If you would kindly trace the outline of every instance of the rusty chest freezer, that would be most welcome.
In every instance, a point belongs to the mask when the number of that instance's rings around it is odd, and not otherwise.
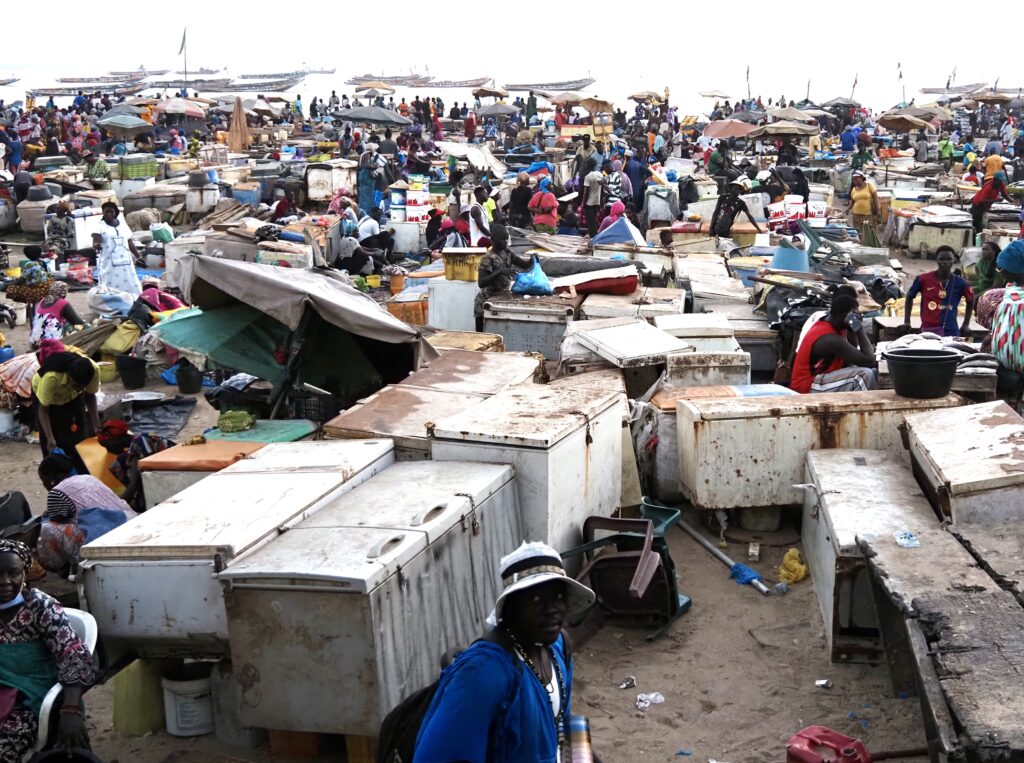
[[[465,647],[486,630],[486,619],[500,590],[498,567],[501,557],[517,547],[522,540],[513,468],[506,465],[453,462],[407,462],[392,466],[250,555],[229,564],[219,577],[224,587],[234,673],[254,679],[241,687],[241,720],[244,725],[300,731],[376,736],[383,716],[400,701],[437,678],[439,657],[452,647]]]
[[[548,360],[557,360],[567,324],[579,318],[580,306],[584,300],[583,296],[568,297],[552,296],[541,297],[509,294],[489,298],[483,305],[483,331],[503,336],[505,348],[510,351],[539,352]]]
[[[693,347],[692,351],[671,354],[667,356],[666,371],[668,385],[684,387],[692,387],[719,385],[748,385],[751,381],[751,354],[744,351],[733,337],[690,337],[684,340]]]
[[[895,542],[894,533],[912,532],[919,538],[925,529],[938,527],[939,521],[908,467],[888,451],[851,449],[811,450],[807,453],[802,522],[802,545],[820,607],[832,661],[840,662],[875,662],[884,659],[869,573],[857,540],[869,536],[887,536],[882,542]]]
[[[905,427],[906,439],[915,472],[936,507],[954,524],[993,524],[1024,519],[1024,420],[1006,402],[998,401],[968,406],[948,411],[935,411],[907,414]]]
[[[525,540],[546,542],[561,551],[579,544],[582,522],[590,515],[610,516],[617,507],[621,494],[622,442],[621,425],[625,406],[620,392],[567,388],[553,389],[546,385],[522,385],[503,391],[464,412],[436,420],[434,428],[433,457],[435,461],[453,460],[511,464],[515,467],[519,486]]]
[[[485,395],[420,388],[409,385],[390,385],[343,412],[323,426],[327,438],[356,439],[370,437],[386,437],[394,439],[396,461],[431,459],[431,442],[427,426],[440,418],[461,412],[486,399]]]
[[[225,656],[228,652],[227,620],[222,593],[214,575],[231,560],[256,549],[333,500],[394,463],[393,446],[390,440],[270,444],[257,453],[262,455],[234,464],[231,471],[214,474],[82,548],[77,581],[83,608],[94,614],[107,649],[114,653],[131,650],[142,656]]]
[[[682,493],[699,509],[728,509],[796,505],[803,501],[796,484],[803,482],[805,456],[809,450],[831,448],[857,448],[885,450],[898,459],[904,455],[899,428],[905,414],[924,409],[952,408],[965,402],[955,393],[935,400],[919,400],[900,397],[890,390],[711,400],[680,400],[677,404],[677,437]]]

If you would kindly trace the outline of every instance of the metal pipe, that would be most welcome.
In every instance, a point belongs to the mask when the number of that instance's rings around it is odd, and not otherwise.
[[[701,545],[730,569],[736,564],[731,558],[718,548],[699,531],[691,526],[684,520],[680,517],[677,521],[678,525]],[[750,584],[754,586],[758,591],[764,595],[769,595],[769,589],[759,580],[753,580]]]

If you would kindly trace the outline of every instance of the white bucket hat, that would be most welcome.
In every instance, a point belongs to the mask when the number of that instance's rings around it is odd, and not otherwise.
[[[555,580],[563,582],[567,590],[567,619],[575,619],[592,606],[596,599],[595,593],[587,587],[566,575],[560,555],[552,547],[540,542],[523,542],[519,548],[502,558],[500,565],[500,572],[503,589],[496,602],[488,622],[495,626],[500,620],[504,602],[511,594]]]

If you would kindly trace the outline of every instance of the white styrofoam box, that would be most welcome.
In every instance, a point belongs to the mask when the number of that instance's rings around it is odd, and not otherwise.
[[[909,469],[887,451],[848,449],[812,450],[807,452],[802,524],[802,546],[822,615],[832,660],[836,662],[876,662],[884,656],[880,640],[870,579],[857,539],[869,535],[881,536],[904,531],[919,535],[922,529],[938,526],[938,520]]]
[[[498,568],[501,557],[518,547],[522,539],[514,471],[507,465],[454,462],[409,462],[394,465],[342,496],[257,551],[228,565],[219,575],[228,609],[231,654],[236,666],[252,667],[253,684],[244,688],[239,718],[248,726],[363,736],[376,735],[383,717],[400,701],[437,678],[439,656],[455,647],[464,647],[486,629],[486,620],[501,589]],[[339,693],[338,675],[358,677]]]
[[[911,458],[930,497],[941,512],[955,524],[993,524],[1024,519],[1024,453],[1021,448],[1024,437],[1024,420],[1006,402],[998,401],[967,406],[947,411],[908,413],[905,426]]]
[[[780,397],[763,397],[711,400],[680,400],[677,405],[678,450],[683,493],[696,508],[719,509],[797,505],[804,498],[795,485],[803,482],[805,455],[810,450],[820,448],[860,448],[885,450],[895,457],[905,457],[899,430],[904,415],[916,410],[950,408],[962,405],[964,400],[954,393],[935,400],[920,400],[898,397],[893,391],[825,393]]]
[[[667,355],[667,383],[672,386],[681,387],[694,387],[720,385],[743,385],[750,384],[751,362],[750,354],[742,350],[734,337],[691,337],[686,339],[687,343],[693,346],[693,351]]]
[[[274,471],[273,464],[258,460],[260,472],[241,471],[215,473],[83,547],[77,582],[83,608],[95,616],[106,644],[147,656],[224,656],[229,652],[227,618],[222,593],[214,575],[230,560],[253,551],[346,492],[395,462],[391,440],[340,441],[287,443],[286,454],[304,445],[301,461],[320,471]]]
[[[580,388],[551,389],[548,385],[521,385],[504,390],[464,412],[435,420],[433,451],[434,461],[452,460],[510,464],[515,466],[520,493],[524,539],[547,542],[558,550],[565,551],[580,543],[582,522],[590,515],[610,516],[617,507],[621,492],[622,447],[621,426],[624,405],[620,393]]]
[[[471,281],[450,281],[439,277],[430,279],[428,283],[429,307],[429,325],[437,329],[463,331],[475,331],[476,327],[474,312],[475,299],[479,289],[478,283]]]

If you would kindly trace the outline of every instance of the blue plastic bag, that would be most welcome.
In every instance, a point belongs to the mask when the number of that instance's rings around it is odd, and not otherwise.
[[[548,278],[541,268],[536,255],[533,259],[533,267],[528,271],[518,273],[510,291],[514,293],[541,296],[553,295],[554,291]]]

